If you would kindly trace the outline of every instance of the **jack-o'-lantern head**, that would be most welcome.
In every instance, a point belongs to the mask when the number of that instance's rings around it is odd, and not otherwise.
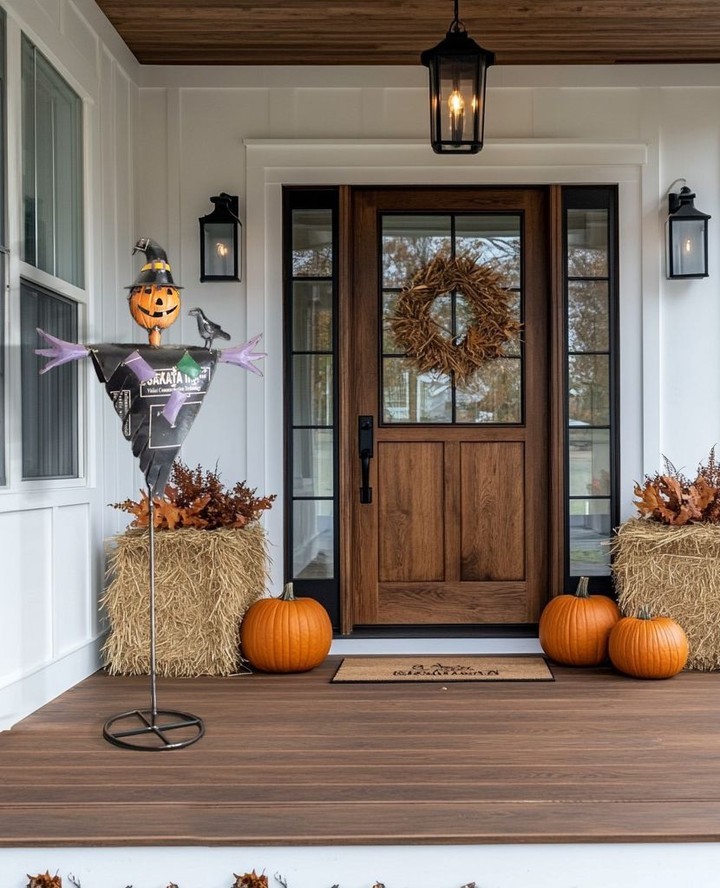
[[[137,324],[148,331],[149,343],[154,346],[160,346],[161,332],[175,322],[180,312],[180,301],[179,287],[174,283],[165,252],[156,242],[148,238],[140,238],[136,244],[133,253],[141,251],[146,254],[147,261],[130,289],[129,300],[130,313]]]

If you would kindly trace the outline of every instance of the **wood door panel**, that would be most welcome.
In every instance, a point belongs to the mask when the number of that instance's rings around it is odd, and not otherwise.
[[[520,443],[467,443],[460,444],[460,473],[461,495],[460,519],[461,529],[461,579],[467,581],[496,580],[523,580],[525,576],[525,539],[524,516],[525,493],[524,445]]]
[[[527,618],[526,587],[524,583],[486,583],[446,582],[441,585],[425,583],[378,584],[378,624],[400,624],[410,621],[419,624],[448,624],[524,622]]]
[[[377,447],[378,489],[379,582],[404,581],[441,581],[444,577],[443,480],[443,445],[439,443],[394,443],[380,442]]]

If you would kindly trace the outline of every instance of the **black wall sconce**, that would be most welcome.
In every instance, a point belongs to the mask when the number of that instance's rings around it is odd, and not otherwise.
[[[200,281],[240,280],[240,242],[242,227],[238,214],[238,197],[223,193],[210,198],[215,207],[211,213],[199,218],[200,234]]]
[[[667,250],[667,279],[682,279],[703,278],[708,276],[708,221],[711,217],[695,208],[694,204],[695,194],[687,186],[683,186],[678,193],[668,191]],[[676,183],[685,180],[679,179],[671,185],[671,190]]]
[[[470,38],[458,14],[458,0],[454,0],[454,18],[444,40],[421,54],[421,63],[429,68],[429,92],[432,148],[437,153],[478,153],[483,146],[486,81],[487,68],[494,64],[495,54],[482,47]]]

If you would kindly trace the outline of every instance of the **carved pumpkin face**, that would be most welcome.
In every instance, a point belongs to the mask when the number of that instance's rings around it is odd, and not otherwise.
[[[180,305],[180,298],[179,291],[173,286],[154,284],[147,284],[132,288],[129,298],[129,306],[132,317],[139,326],[149,330],[157,328],[164,329],[170,326],[178,317]]]

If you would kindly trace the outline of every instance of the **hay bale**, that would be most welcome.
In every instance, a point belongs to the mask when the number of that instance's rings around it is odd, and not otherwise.
[[[257,521],[241,529],[200,530],[191,528],[158,531],[155,535],[156,662],[158,675],[173,677],[205,674],[228,675],[237,671],[239,664],[239,628],[245,609],[263,594],[266,586],[268,558],[265,531]],[[147,530],[130,530],[115,538],[115,547],[109,554],[109,573],[112,578],[103,599],[111,630],[103,651],[110,674],[147,674],[149,670],[149,566]]]
[[[720,526],[713,524],[692,524],[676,527],[645,519],[633,519],[620,526],[613,542],[613,570],[621,610],[627,614],[635,614],[641,606],[647,605],[654,614],[670,616],[682,626],[688,637],[690,652],[687,668],[703,671],[720,669]]]

